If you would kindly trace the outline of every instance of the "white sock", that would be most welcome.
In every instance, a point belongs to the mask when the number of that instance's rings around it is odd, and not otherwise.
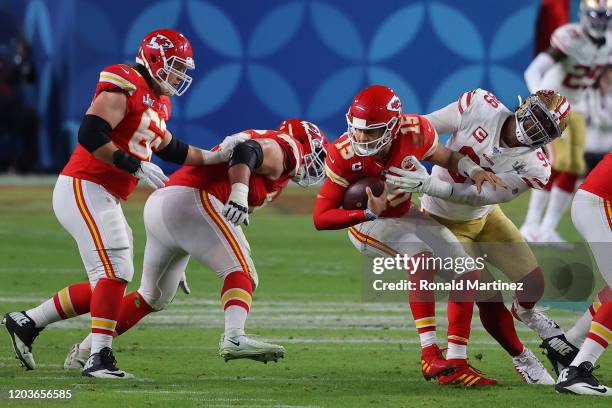
[[[541,224],[541,229],[545,231],[555,231],[558,223],[571,201],[572,194],[565,191],[555,186],[551,190],[548,207]]]
[[[598,358],[602,355],[606,348],[597,342],[587,337],[581,347],[579,352],[575,358],[570,365],[573,366],[577,366],[583,362],[588,361],[594,365]]]
[[[581,347],[589,331],[592,320],[592,315],[588,309],[576,322],[571,329],[566,332],[566,337],[569,342],[573,345],[579,348]]]
[[[532,189],[529,202],[527,214],[523,225],[539,225],[550,194],[549,191]]]
[[[244,331],[245,326],[248,313],[246,309],[242,307],[234,305],[231,305],[226,308],[224,313],[225,319],[225,334],[231,331],[240,330]]]
[[[432,330],[421,333],[419,333],[420,342],[421,344],[421,348],[424,348],[434,344],[437,344],[437,337],[436,330]]]
[[[91,349],[92,347],[92,333],[89,333],[85,338],[79,345],[79,349],[83,350],[84,349]]]
[[[91,354],[98,353],[102,348],[107,347],[111,347],[112,349],[112,344],[113,336],[105,334],[97,333],[91,333]]]
[[[38,328],[44,327],[54,322],[58,321],[62,319],[58,312],[55,306],[53,298],[50,298],[38,306],[26,311],[26,314],[35,322],[35,326]]]
[[[448,344],[448,348],[446,358],[447,360],[452,359],[467,359],[467,345],[460,345],[455,343],[449,342]]]

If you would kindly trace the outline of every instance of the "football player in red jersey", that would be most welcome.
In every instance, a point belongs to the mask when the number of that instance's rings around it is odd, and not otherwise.
[[[576,228],[588,243],[592,252],[599,270],[608,286],[598,294],[600,305],[594,311],[590,329],[580,349],[569,366],[560,373],[555,388],[558,392],[585,395],[612,396],[612,388],[601,385],[592,374],[597,360],[604,353],[612,339],[612,274],[610,266],[612,262],[612,252],[610,247],[612,242],[612,153],[608,153],[604,158],[589,174],[578,190],[573,200],[571,212],[572,220]]]
[[[32,343],[41,330],[52,322],[91,312],[92,340],[91,354],[83,371],[84,376],[103,378],[127,378],[132,376],[117,368],[111,347],[119,310],[126,286],[133,276],[132,233],[122,211],[120,200],[126,200],[141,179],[154,188],[162,187],[167,179],[159,167],[150,162],[152,151],[164,160],[176,163],[197,166],[227,161],[234,145],[243,139],[237,136],[223,142],[217,151],[211,152],[187,145],[174,137],[165,127],[171,113],[169,96],[184,94],[191,82],[191,77],[185,72],[195,68],[190,44],[185,36],[174,30],[162,29],[151,32],[143,39],[134,66],[119,64],[108,66],[100,74],[93,100],[81,123],[78,136],[79,143],[57,180],[53,195],[53,208],[58,220],[76,241],[90,281],[68,286],[40,305],[25,312],[8,313],[3,320],[11,337],[16,355],[27,369],[34,369],[35,363],[32,353]]]
[[[258,276],[251,257],[250,248],[240,224],[248,224],[248,213],[277,198],[291,179],[303,186],[314,185],[325,177],[324,162],[327,139],[315,124],[298,119],[291,119],[283,122],[277,130],[247,130],[240,133],[249,140],[235,146],[230,162],[204,167],[184,166],[172,175],[166,187],[155,191],[146,202],[144,216],[147,237],[140,288],[124,297],[116,329],[116,334],[122,334],[151,312],[159,311],[168,306],[174,297],[180,280],[191,257],[208,266],[222,279],[221,300],[225,316],[225,329],[219,344],[221,356],[226,360],[246,358],[264,362],[284,357],[284,347],[249,338],[245,333],[245,323],[252,304],[252,294],[258,284]],[[90,346],[87,338],[80,344],[76,344],[66,359],[65,368],[79,368],[82,364]]]
[[[314,223],[318,230],[348,228],[350,240],[360,252],[370,257],[406,255],[423,259],[449,252],[453,258],[470,258],[454,235],[447,229],[411,206],[411,194],[385,190],[378,198],[367,187],[368,201],[366,210],[347,210],[341,208],[345,191],[351,184],[365,177],[375,177],[383,180],[390,167],[407,169],[412,165],[411,158],[424,159],[472,178],[479,187],[486,181],[494,185],[504,185],[495,175],[486,172],[467,157],[439,145],[437,133],[426,118],[412,114],[403,114],[401,101],[394,91],[387,87],[376,85],[365,88],[354,99],[347,114],[348,132],[329,146],[326,162],[327,178],[321,188],[314,210]],[[448,314],[449,322],[448,335],[449,347],[446,360],[437,345],[435,315],[435,305],[432,291],[414,290],[409,292],[410,306],[422,345],[422,373],[427,380],[439,376],[441,384],[459,382],[469,386],[494,385],[496,381],[484,377],[468,366],[466,349],[470,330],[472,310],[458,305],[466,301],[465,294],[451,294]],[[433,268],[421,267],[410,271],[410,281],[433,280]],[[473,279],[479,271],[472,271],[459,279]],[[433,263],[422,261],[421,266]]]

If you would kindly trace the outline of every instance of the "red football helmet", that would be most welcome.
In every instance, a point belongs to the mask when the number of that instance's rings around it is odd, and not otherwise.
[[[170,96],[175,95],[180,96],[188,89],[193,79],[185,73],[187,69],[192,70],[195,68],[191,44],[183,34],[171,29],[159,29],[153,31],[145,36],[142,42],[136,58],[136,62],[144,66],[147,70],[153,79],[160,87],[163,94]]]
[[[364,89],[356,95],[346,115],[348,126],[348,135],[355,153],[359,156],[370,156],[375,154],[396,137],[400,128],[400,121],[402,113],[402,105],[401,101],[394,91],[387,87],[379,85],[373,85]],[[382,136],[374,140],[363,142],[358,141],[355,136],[355,130],[365,130],[380,129],[384,129]]]
[[[277,130],[287,134],[299,142],[302,147],[303,155],[303,160],[293,181],[303,187],[317,184],[324,179],[325,175],[324,165],[328,141],[323,131],[313,123],[300,119],[289,119],[282,122]]]

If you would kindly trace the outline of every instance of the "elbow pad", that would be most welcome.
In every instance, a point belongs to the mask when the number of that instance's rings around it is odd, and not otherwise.
[[[248,140],[239,144],[234,149],[232,155],[229,161],[229,167],[232,167],[238,164],[246,164],[252,172],[263,164],[263,150],[260,144],[253,140]]]
[[[189,145],[178,139],[174,137],[172,137],[171,141],[162,149],[156,152],[157,156],[166,161],[178,164],[183,164],[186,160],[189,148]]]
[[[78,134],[78,141],[88,152],[92,153],[100,147],[110,142],[111,141],[109,134],[112,129],[111,125],[104,119],[98,116],[88,114],[83,117]]]

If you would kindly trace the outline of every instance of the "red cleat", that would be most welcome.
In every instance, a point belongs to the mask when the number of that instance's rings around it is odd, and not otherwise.
[[[440,375],[438,379],[440,385],[446,385],[459,384],[468,387],[485,387],[498,384],[496,380],[487,378],[482,376],[481,372],[468,364],[467,361],[459,363],[449,363],[449,365],[454,366],[453,370],[450,374],[444,375]]]
[[[442,354],[442,352],[436,344],[433,344],[422,349],[421,365],[423,378],[428,381],[448,371],[452,370],[452,366],[447,361]]]

